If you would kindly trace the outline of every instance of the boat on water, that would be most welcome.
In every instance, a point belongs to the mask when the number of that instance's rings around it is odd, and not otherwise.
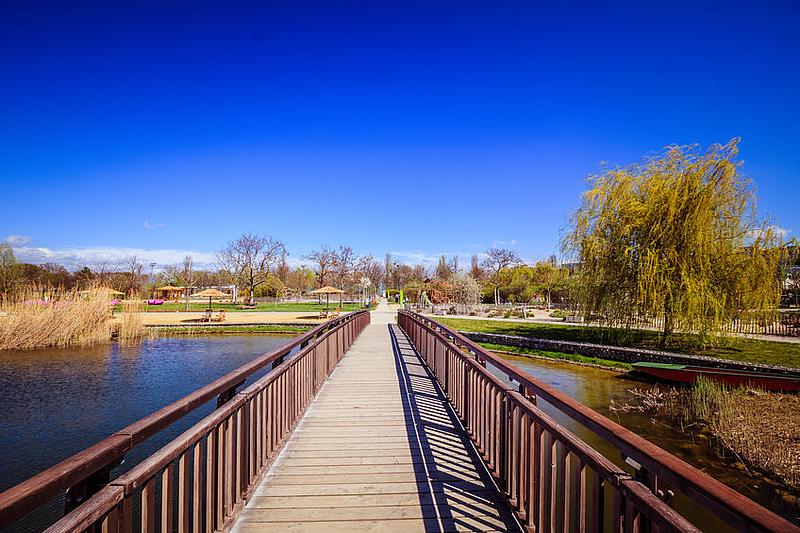
[[[693,384],[700,376],[729,386],[739,386],[752,387],[770,391],[791,392],[800,392],[800,375],[787,375],[762,371],[751,371],[687,365],[647,362],[637,362],[632,365],[635,370],[656,378],[660,380]]]

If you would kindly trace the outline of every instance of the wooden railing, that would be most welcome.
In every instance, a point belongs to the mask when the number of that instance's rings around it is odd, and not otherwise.
[[[739,531],[800,531],[796,526],[632,432],[601,415],[437,322],[412,312],[400,311],[398,322],[441,385],[474,443],[521,522],[531,530],[544,531],[650,530],[691,531],[697,528],[670,506],[677,491],[724,523]],[[616,465],[553,419],[536,405],[537,396],[611,445],[637,469],[631,474]]]
[[[331,320],[296,338],[286,346],[264,355],[178,401],[135,423],[51,468],[0,494],[0,528],[68,488],[79,487],[98,472],[108,473],[132,447],[217,396],[218,408],[177,438],[121,476],[106,483],[95,494],[86,494],[67,515],[50,527],[48,531],[77,531],[99,527],[103,531],[130,531],[134,529],[146,532],[154,531],[157,521],[161,532],[215,531],[227,527],[243,504],[324,381],[370,320],[369,312],[359,311]],[[249,375],[272,364],[272,371],[240,392],[235,391]]]

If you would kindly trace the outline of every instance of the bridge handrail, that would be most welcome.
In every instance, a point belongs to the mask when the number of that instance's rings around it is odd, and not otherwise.
[[[578,402],[566,394],[536,379],[515,365],[490,352],[459,333],[427,317],[411,311],[400,311],[398,316],[407,318],[439,340],[456,348],[463,357],[467,351],[472,357],[466,359],[484,365],[488,362],[510,379],[519,383],[523,396],[538,396],[612,445],[626,457],[630,458],[642,467],[639,478],[652,490],[667,485],[698,501],[726,523],[741,529],[771,531],[800,531],[795,525],[631,431]],[[403,318],[398,321],[403,327]]]
[[[286,345],[261,356],[203,387],[120,430],[59,463],[0,493],[0,527],[4,527],[65,490],[77,485],[96,473],[114,466],[128,452],[143,441],[214,398],[218,397],[218,409],[207,418],[219,417],[243,401],[242,393],[236,394],[236,388],[242,385],[249,376],[271,364],[276,372],[271,372],[255,383],[269,383],[280,374],[280,369],[289,368],[284,360],[295,348],[301,348],[290,360],[296,360],[299,355],[307,353],[323,341],[328,341],[333,333],[340,331],[349,325],[347,339],[352,341],[369,321],[369,311],[362,310],[352,312],[326,322],[295,338]],[[117,495],[117,491],[105,487],[96,494],[102,496]],[[201,427],[208,419],[204,419],[191,429]],[[221,405],[235,399],[234,406]],[[153,460],[152,456],[141,464]],[[117,479],[124,479],[130,472]],[[138,465],[131,473],[142,466]],[[252,385],[245,390],[252,390]]]

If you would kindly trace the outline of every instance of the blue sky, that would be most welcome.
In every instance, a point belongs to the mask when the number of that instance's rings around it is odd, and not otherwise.
[[[81,262],[136,253],[143,261],[174,262],[189,250],[202,262],[241,232],[266,233],[284,240],[295,259],[322,243],[351,245],[360,252],[412,261],[445,253],[469,255],[503,242],[531,259],[558,252],[559,234],[579,200],[587,174],[597,171],[601,162],[628,164],[669,144],[724,142],[741,136],[745,172],[756,180],[761,208],[792,235],[800,231],[800,5],[796,2],[640,2],[559,6],[529,2],[286,2],[243,4],[136,3],[16,2],[0,3],[0,197],[0,239],[9,239],[22,259]]]

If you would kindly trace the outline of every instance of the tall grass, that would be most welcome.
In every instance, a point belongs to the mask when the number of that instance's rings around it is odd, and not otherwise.
[[[140,300],[126,300],[122,302],[122,308],[118,318],[113,325],[113,333],[121,344],[128,345],[139,341],[142,337],[149,336],[141,318],[141,312],[146,311],[146,305]]]
[[[750,387],[730,388],[707,379],[699,378],[691,388],[661,387],[657,385],[648,389],[631,389],[632,399],[624,404],[611,404],[612,411],[639,411],[680,426],[682,430],[698,425],[707,428],[718,444],[720,453],[731,453],[745,465],[769,474],[794,489],[800,489],[800,396],[795,394],[782,394],[767,392]]]
[[[41,293],[33,287],[4,297],[0,304],[0,350],[19,350],[49,347],[84,346],[108,342],[116,335],[129,340],[142,336],[144,328],[137,317],[116,319],[113,315],[108,293],[95,287],[85,291],[70,290],[49,292],[46,302],[41,297]]]

